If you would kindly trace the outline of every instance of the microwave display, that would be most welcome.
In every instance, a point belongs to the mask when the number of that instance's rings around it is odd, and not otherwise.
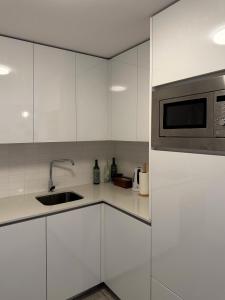
[[[182,101],[178,101],[170,103],[163,103],[163,129],[174,129],[197,128],[206,128],[207,124],[207,98],[200,98],[198,99],[194,99]]]

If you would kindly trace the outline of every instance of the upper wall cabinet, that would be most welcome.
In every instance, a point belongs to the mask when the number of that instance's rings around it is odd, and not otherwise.
[[[134,48],[112,59],[111,64],[111,83],[110,87],[111,93],[111,126],[112,140],[132,141],[136,141],[137,131],[136,132],[137,118],[137,48]]]
[[[76,138],[75,102],[75,54],[72,52],[45,46],[38,45],[34,45],[34,107],[35,111],[34,118],[34,142],[53,142],[74,141]]]
[[[216,43],[222,43],[222,39],[218,34],[221,29],[224,29],[224,21],[225,9],[224,0],[218,0],[214,1],[206,0],[192,0],[186,1],[182,0],[153,17],[153,86],[159,85],[203,74],[225,69],[225,45],[221,45]]]
[[[150,86],[149,82],[150,70],[150,45],[149,41],[148,41],[138,46],[138,96],[137,119],[137,140],[140,141],[149,141],[149,92]]]
[[[149,110],[149,42],[146,42],[116,57],[111,60],[111,83],[110,87],[111,93],[111,133],[113,140],[132,141],[149,141],[149,116],[148,118]]]
[[[108,62],[107,60],[90,56],[81,54],[76,54],[76,92],[77,114],[77,141],[83,141],[108,140]]]
[[[4,37],[0,37],[0,89],[1,93],[0,112],[0,143],[26,143],[33,142],[33,45],[34,44]]]

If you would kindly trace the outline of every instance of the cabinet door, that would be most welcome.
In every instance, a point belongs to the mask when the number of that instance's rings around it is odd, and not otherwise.
[[[138,96],[137,119],[137,140],[140,141],[144,141],[148,142],[149,140],[149,95],[150,85],[149,81],[150,67],[150,45],[149,41],[148,41],[138,46]]]
[[[224,182],[225,164],[223,156],[193,154],[164,151],[151,151],[152,205],[152,214],[153,218],[152,237],[152,271],[153,277],[161,282],[177,294],[183,299],[194,300],[224,300],[225,290],[225,241],[224,237],[225,233],[225,222],[224,218],[225,204],[224,200],[225,188]]]
[[[75,141],[75,128],[76,124],[75,119],[75,54],[72,52],[45,46],[35,45],[34,48],[34,107],[35,111],[34,118],[34,136],[35,142],[50,142]]]
[[[81,54],[76,54],[76,92],[77,114],[77,141],[85,141],[108,140],[108,62],[107,60],[90,56]]]
[[[112,140],[132,141],[136,141],[137,137],[137,48],[134,48],[118,56],[111,60],[111,83],[110,87],[111,93],[111,122]]]
[[[155,281],[152,277],[152,287],[151,300],[182,300],[182,299],[171,291],[156,280]]]
[[[146,300],[150,300],[150,251],[151,227],[115,209],[105,205],[104,208],[104,236],[103,240],[104,244],[103,251],[103,260],[102,264],[104,269],[104,278],[106,283],[118,296],[121,300],[138,300],[136,299]]]
[[[47,220],[47,282],[47,288],[48,300],[62,300],[67,299],[80,293],[100,283],[100,206],[96,205],[48,217]]]
[[[46,299],[46,249],[45,226],[45,219],[37,219],[32,221],[28,221],[12,225],[6,226],[0,228],[0,238],[1,242],[0,253],[0,264],[1,268],[0,277],[0,299],[9,300],[15,299],[20,300],[35,300]]]
[[[155,86],[203,74],[225,69],[225,56],[224,54],[225,46],[214,43],[213,39],[216,32],[224,26],[224,21],[225,9],[224,0],[218,0],[214,1],[208,0],[189,0],[187,1],[179,1],[173,5],[153,17],[153,85]]]
[[[33,45],[34,44],[0,36],[0,89],[1,93],[0,110],[0,143],[29,143],[33,142]]]

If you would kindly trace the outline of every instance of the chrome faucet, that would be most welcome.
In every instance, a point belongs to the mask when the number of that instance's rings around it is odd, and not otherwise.
[[[74,160],[70,159],[60,159],[56,160],[52,160],[50,163],[50,170],[49,177],[48,190],[49,192],[53,192],[55,188],[55,184],[54,186],[52,176],[53,174],[53,168],[54,164],[60,162],[58,163],[65,162],[70,162],[73,166],[75,163],[74,164]]]

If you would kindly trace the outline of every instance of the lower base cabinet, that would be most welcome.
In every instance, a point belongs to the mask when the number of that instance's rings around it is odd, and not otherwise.
[[[100,209],[100,205],[95,205],[51,216],[47,217],[47,300],[64,300],[72,297],[100,283]]]
[[[151,300],[183,300],[171,291],[165,287],[160,283],[156,280],[152,278],[152,291]]]
[[[56,214],[47,217],[0,227],[0,300],[64,300],[69,299],[103,282],[122,300],[150,300],[150,260],[151,226],[136,219],[105,204],[99,204]],[[166,297],[163,293],[154,288],[154,295],[152,300],[179,300],[179,298]]]
[[[1,227],[0,230],[0,239],[1,243],[0,248],[0,299],[3,300],[46,300],[46,249],[45,226],[45,219],[43,218]]]
[[[151,249],[150,245],[151,241],[151,227],[148,225],[109,206],[104,205],[104,222],[103,235],[102,258],[103,279],[110,289],[122,300],[150,300],[150,265]]]

